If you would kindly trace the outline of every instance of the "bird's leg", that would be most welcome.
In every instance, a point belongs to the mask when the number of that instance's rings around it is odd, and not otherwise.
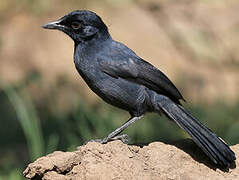
[[[119,135],[122,131],[132,124],[133,124],[138,120],[142,118],[142,116],[138,117],[132,117],[126,122],[121,126],[120,127],[116,129],[112,132],[99,143],[104,143],[102,144],[109,142],[109,141],[118,140],[118,139],[125,143],[128,141],[128,135],[124,134],[123,135]]]
[[[114,132],[111,132],[108,136],[101,140],[100,139],[96,140],[91,140],[94,141],[99,142],[103,144],[104,144],[110,141],[116,140],[120,140],[125,143],[128,142],[128,136],[127,134],[119,135],[122,131],[132,124],[136,122],[138,120],[142,118],[144,116],[139,116],[141,117],[132,117],[126,122],[121,126],[113,131]]]

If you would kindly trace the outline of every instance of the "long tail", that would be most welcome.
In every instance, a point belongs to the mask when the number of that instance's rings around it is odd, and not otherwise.
[[[204,152],[214,163],[222,167],[223,168],[227,168],[233,163],[236,158],[234,152],[230,149],[228,145],[226,144],[219,138],[209,129],[206,127],[196,119],[187,111],[180,105],[177,105],[167,97],[159,95],[160,101],[157,97],[157,106],[163,110],[163,113],[171,119],[173,120],[183,129],[190,135],[192,139]]]

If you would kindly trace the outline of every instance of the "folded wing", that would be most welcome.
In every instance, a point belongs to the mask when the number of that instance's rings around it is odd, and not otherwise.
[[[127,56],[119,56],[119,53],[116,57],[116,59],[115,60],[109,59],[101,59],[99,62],[101,70],[111,76],[117,78],[122,78],[135,83],[143,85],[152,90],[160,94],[164,95],[168,97],[173,101],[178,104],[180,104],[180,99],[184,100],[181,94],[177,88],[176,89],[175,85],[167,78],[168,77],[155,67],[142,59],[132,56],[132,58],[128,58]],[[122,57],[122,59],[120,58],[118,57]]]

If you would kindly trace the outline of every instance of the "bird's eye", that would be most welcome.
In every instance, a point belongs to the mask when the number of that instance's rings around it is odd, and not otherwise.
[[[81,26],[82,25],[78,22],[72,22],[71,27],[75,30],[79,29]]]

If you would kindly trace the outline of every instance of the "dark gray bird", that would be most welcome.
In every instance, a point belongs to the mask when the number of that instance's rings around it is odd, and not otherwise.
[[[234,152],[219,138],[209,129],[202,124],[187,111],[183,107],[179,101],[184,99],[181,94],[171,81],[158,69],[138,56],[130,49],[123,44],[113,40],[108,31],[107,27],[99,16],[93,12],[85,10],[78,10],[70,13],[58,20],[44,25],[43,28],[60,30],[70,36],[74,42],[74,60],[75,66],[81,76],[90,88],[93,91],[105,101],[110,104],[130,112],[131,117],[128,121],[111,133],[105,138],[98,142],[105,143],[112,140],[119,139],[123,140],[128,136],[124,135],[119,135],[124,129],[138,120],[147,112],[152,112],[163,113],[170,119],[174,121],[184,130],[190,135],[193,140],[213,162],[223,168],[227,168],[236,160]]]

